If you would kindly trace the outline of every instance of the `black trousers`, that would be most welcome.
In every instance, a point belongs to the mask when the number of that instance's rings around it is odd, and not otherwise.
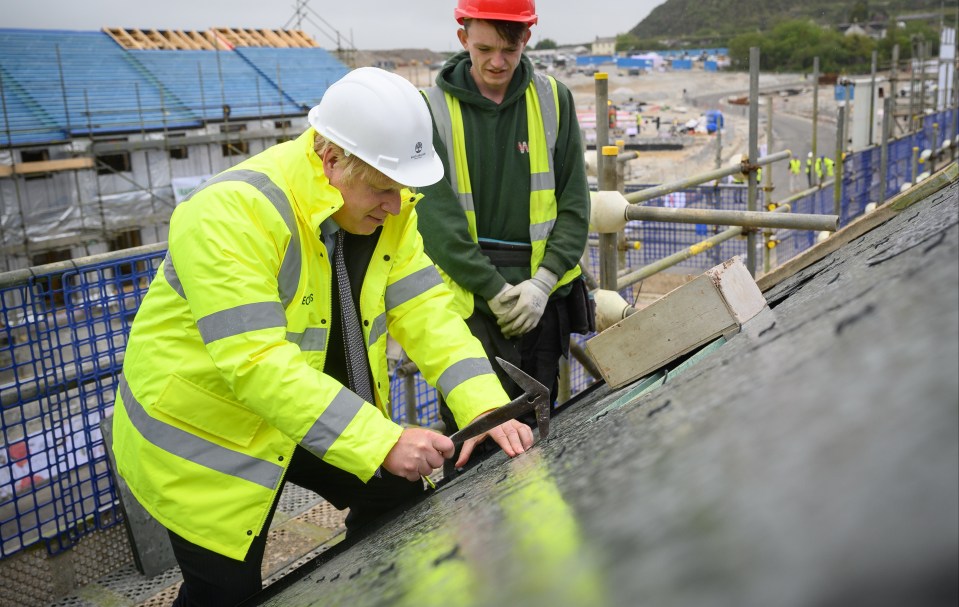
[[[269,526],[282,492],[282,488],[272,506],[261,533],[255,538],[244,560],[235,560],[196,545],[169,530],[174,554],[181,570],[184,580],[173,607],[228,607],[237,605],[260,590],[262,586],[261,569]],[[290,463],[284,482],[290,482],[318,493],[338,509],[351,508],[346,520],[348,535],[383,514],[424,493],[422,481],[411,482],[381,470],[381,476],[372,478],[365,484],[351,474],[324,462],[308,451],[298,446]]]

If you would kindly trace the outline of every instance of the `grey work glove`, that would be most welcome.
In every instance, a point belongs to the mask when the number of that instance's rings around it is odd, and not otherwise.
[[[540,267],[532,278],[522,282],[508,290],[499,297],[502,302],[512,304],[512,309],[497,321],[505,337],[515,337],[525,334],[534,328],[540,321],[550,294],[558,281],[558,277],[548,269]]]
[[[514,286],[507,282],[493,298],[486,301],[497,320],[498,324],[502,324],[504,316],[511,311],[513,304],[511,303],[504,303],[502,300],[503,295]]]

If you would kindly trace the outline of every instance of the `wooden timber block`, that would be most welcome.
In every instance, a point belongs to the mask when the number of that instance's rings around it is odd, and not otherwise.
[[[643,377],[667,364],[671,361],[721,336],[728,337],[738,332],[742,324],[757,315],[766,305],[765,299],[740,257],[737,256],[705,272],[691,281],[671,291],[655,302],[615,324],[586,342],[586,349],[608,385],[615,389]]]

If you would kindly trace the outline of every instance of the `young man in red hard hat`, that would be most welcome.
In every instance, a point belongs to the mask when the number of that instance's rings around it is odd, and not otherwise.
[[[568,354],[570,333],[593,330],[592,304],[578,265],[587,243],[590,201],[580,131],[570,90],[550,76],[535,72],[524,52],[537,17],[533,0],[460,0],[453,14],[462,27],[456,32],[464,50],[449,60],[437,76],[436,85],[425,92],[434,118],[434,144],[446,170],[446,178],[419,190],[426,195],[418,211],[425,248],[456,295],[457,310],[491,356],[507,359],[548,387],[555,401],[560,357]],[[497,368],[504,385],[515,396],[520,390]],[[448,410],[441,408],[447,426],[457,427]]]
[[[413,206],[420,198],[407,187],[429,185],[442,177],[442,167],[431,146],[431,121],[418,91],[405,79],[376,68],[357,68],[332,85],[308,117],[311,127],[296,140],[276,145],[206,182],[178,206],[171,219],[168,252],[137,314],[129,338],[114,412],[113,447],[119,472],[141,504],[167,529],[184,581],[174,605],[233,606],[258,591],[267,532],[284,483],[290,481],[320,493],[337,508],[351,508],[346,525],[350,531],[424,491],[422,479],[455,453],[451,439],[426,429],[402,427],[391,421],[386,353],[387,331],[400,343],[464,424],[509,401],[480,345],[460,318],[448,310],[452,296],[422,249]],[[488,433],[512,457],[533,444],[529,427],[511,420]],[[465,463],[481,436],[465,444],[458,462]]]

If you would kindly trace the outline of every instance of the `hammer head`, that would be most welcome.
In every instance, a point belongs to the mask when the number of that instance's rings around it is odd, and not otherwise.
[[[550,417],[550,405],[549,392],[545,386],[511,363],[497,356],[496,361],[513,381],[524,391],[524,395],[535,412],[537,425],[541,439],[547,438],[549,433]]]

